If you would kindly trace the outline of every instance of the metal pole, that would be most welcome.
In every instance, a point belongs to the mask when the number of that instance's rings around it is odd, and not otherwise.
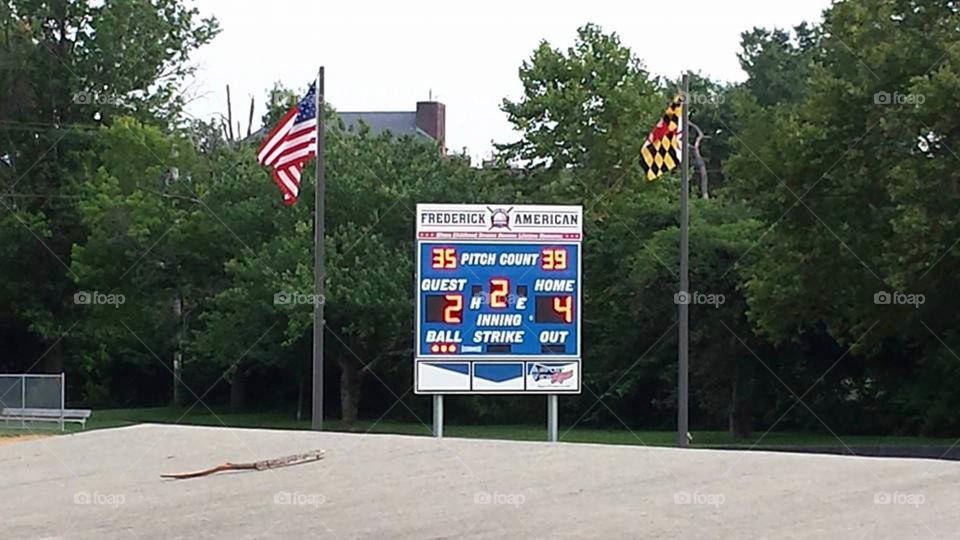
[[[548,442],[557,442],[558,438],[558,396],[555,394],[549,394],[547,397],[547,426]]]
[[[21,408],[26,410],[26,386],[27,378],[24,374],[21,381]],[[25,419],[26,415],[24,410],[21,418],[21,428],[25,428]]]
[[[437,438],[443,438],[443,394],[435,394],[433,397],[433,435]]]
[[[682,139],[680,209],[680,293],[689,301],[689,223],[688,206],[689,184],[688,173],[689,151],[689,120],[688,116],[689,100],[689,75],[684,72],[683,83],[682,123],[681,127]],[[679,318],[678,368],[678,412],[677,443],[678,447],[688,447],[688,390],[689,302],[678,302]]]
[[[62,433],[65,429],[65,424],[64,420],[65,412],[65,373],[61,372],[60,376],[61,388],[61,396],[60,419],[60,427]]]
[[[314,305],[312,383],[312,429],[318,431],[323,430],[323,405],[324,367],[323,356],[324,318],[324,259],[325,255],[324,236],[324,184],[325,162],[324,127],[324,67],[320,66],[318,74],[316,93],[317,139],[317,153],[315,191],[314,280],[315,292]]]

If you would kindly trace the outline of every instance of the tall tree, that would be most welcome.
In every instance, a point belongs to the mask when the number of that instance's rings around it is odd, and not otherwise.
[[[725,172],[772,227],[759,247],[763,254],[751,270],[747,287],[751,317],[766,334],[781,342],[825,333],[854,351],[843,360],[843,365],[857,364],[860,354],[872,359],[867,370],[847,380],[833,403],[878,399],[890,409],[909,402],[908,429],[920,427],[931,432],[960,429],[957,417],[931,413],[949,409],[955,402],[946,388],[956,384],[955,332],[956,277],[959,261],[954,244],[960,233],[956,210],[958,183],[955,164],[960,110],[952,97],[958,88],[958,6],[936,1],[867,0],[837,2],[826,11],[815,58],[799,99],[765,107],[760,99],[740,104],[743,128]],[[899,303],[895,292],[926,296],[923,305]],[[931,382],[945,391],[932,391]]]
[[[622,43],[616,33],[606,33],[597,25],[589,24],[578,29],[575,44],[565,50],[554,48],[546,41],[542,41],[529,60],[525,60],[518,71],[524,92],[519,100],[504,99],[501,107],[521,136],[520,141],[497,146],[505,158],[517,160],[531,166],[544,166],[553,172],[572,167],[581,170],[581,181],[590,181],[591,186],[610,186],[623,179],[628,172],[635,175],[638,166],[636,157],[649,127],[662,112],[663,98],[656,80],[651,78],[638,57]]]
[[[57,371],[63,368],[62,337],[69,329],[68,305],[72,292],[70,246],[83,241],[85,233],[73,202],[85,162],[82,154],[93,146],[99,125],[109,125],[118,114],[131,115],[145,121],[167,124],[175,120],[185,100],[180,91],[184,78],[192,72],[189,55],[216,35],[219,27],[214,19],[200,19],[196,10],[177,0],[121,0],[104,3],[87,0],[0,1],[0,85],[6,94],[0,105],[0,236],[5,239],[0,262],[3,273],[0,289],[0,319],[20,333],[26,330],[38,343],[36,359],[43,350],[41,369]],[[17,369],[30,369],[34,359],[26,359]]]

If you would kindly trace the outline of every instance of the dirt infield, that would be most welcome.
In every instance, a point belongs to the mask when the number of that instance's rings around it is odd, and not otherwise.
[[[21,435],[17,434],[0,434],[0,445],[10,444],[49,437],[53,435],[41,434],[25,434]]]
[[[960,528],[960,463],[945,461],[572,444],[499,441],[159,425],[144,425],[27,441],[0,447],[0,512],[5,538],[38,538],[472,538],[884,538],[953,537]],[[230,472],[189,480],[163,480],[159,474],[202,469],[228,461],[254,461],[325,448],[322,461],[267,471]]]

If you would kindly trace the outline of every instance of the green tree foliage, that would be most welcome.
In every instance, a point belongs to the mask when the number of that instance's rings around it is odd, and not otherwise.
[[[759,104],[766,106],[784,102],[792,102],[801,99],[804,94],[806,80],[816,59],[818,41],[820,37],[818,28],[802,23],[794,28],[792,34],[780,29],[769,30],[760,28],[741,34],[741,52],[737,54],[742,68],[748,77],[743,87]]]
[[[232,254],[225,239],[232,233],[209,207],[225,191],[223,186],[251,176],[255,167],[244,163],[250,152],[241,153],[224,145],[206,148],[197,144],[204,131],[214,131],[213,126],[197,125],[190,131],[170,133],[122,116],[110,127],[99,130],[86,178],[79,191],[82,195],[77,204],[81,224],[87,232],[86,242],[74,246],[71,258],[71,273],[81,290],[124,296],[124,304],[112,310],[93,305],[75,305],[79,342],[114,344],[125,352],[111,356],[108,363],[96,355],[83,364],[88,371],[117,372],[126,364],[150,368],[149,372],[165,381],[172,380],[173,357],[184,352],[191,328],[195,328],[207,297],[223,286],[222,265]],[[153,387],[161,394],[171,386],[154,381]]]
[[[14,269],[29,261],[29,271],[9,273],[0,289],[0,322],[10,331],[38,344],[36,358],[50,346],[41,366],[49,370],[62,369],[62,338],[69,326],[68,300],[72,295],[70,251],[73,244],[83,242],[85,232],[73,202],[78,195],[78,179],[84,164],[83,153],[92,148],[100,125],[110,125],[118,114],[133,116],[145,122],[168,124],[175,119],[185,100],[180,93],[185,78],[193,72],[187,61],[191,53],[214,37],[219,29],[214,19],[199,19],[197,11],[176,0],[122,0],[105,3],[82,0],[22,1],[0,1],[0,86],[5,96],[0,102],[0,235],[4,240],[0,266]],[[145,169],[129,169],[138,175]]]
[[[523,97],[515,101],[504,99],[502,107],[509,120],[522,135],[521,141],[499,147],[505,158],[516,159],[534,166],[543,165],[556,172],[572,166],[580,171],[580,181],[609,186],[622,179],[625,174],[636,174],[638,167],[636,157],[649,127],[662,112],[664,105],[657,81],[651,78],[638,58],[622,44],[617,34],[606,34],[597,25],[587,25],[579,29],[575,44],[565,51],[554,48],[545,40],[521,66],[518,72],[524,89]]]
[[[736,181],[736,190],[773,226],[758,248],[762,255],[751,269],[747,287],[751,318],[764,333],[780,343],[825,334],[854,351],[847,365],[861,355],[871,359],[869,368],[847,382],[847,400],[879,400],[889,411],[897,406],[912,425],[935,433],[959,428],[957,417],[938,413],[952,407],[957,344],[955,332],[957,256],[954,244],[958,236],[956,156],[953,149],[958,132],[956,99],[958,50],[956,27],[960,19],[956,6],[935,2],[866,1],[837,3],[826,12],[814,58],[799,95],[781,101],[761,98],[742,103],[739,113],[743,128],[725,172]],[[925,295],[923,306],[876,304],[874,295],[895,292]]]

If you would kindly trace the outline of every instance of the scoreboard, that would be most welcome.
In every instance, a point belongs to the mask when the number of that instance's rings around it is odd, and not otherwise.
[[[582,206],[419,204],[417,208],[416,245],[416,295],[415,392],[422,394],[468,393],[579,393],[581,384],[581,268]]]

